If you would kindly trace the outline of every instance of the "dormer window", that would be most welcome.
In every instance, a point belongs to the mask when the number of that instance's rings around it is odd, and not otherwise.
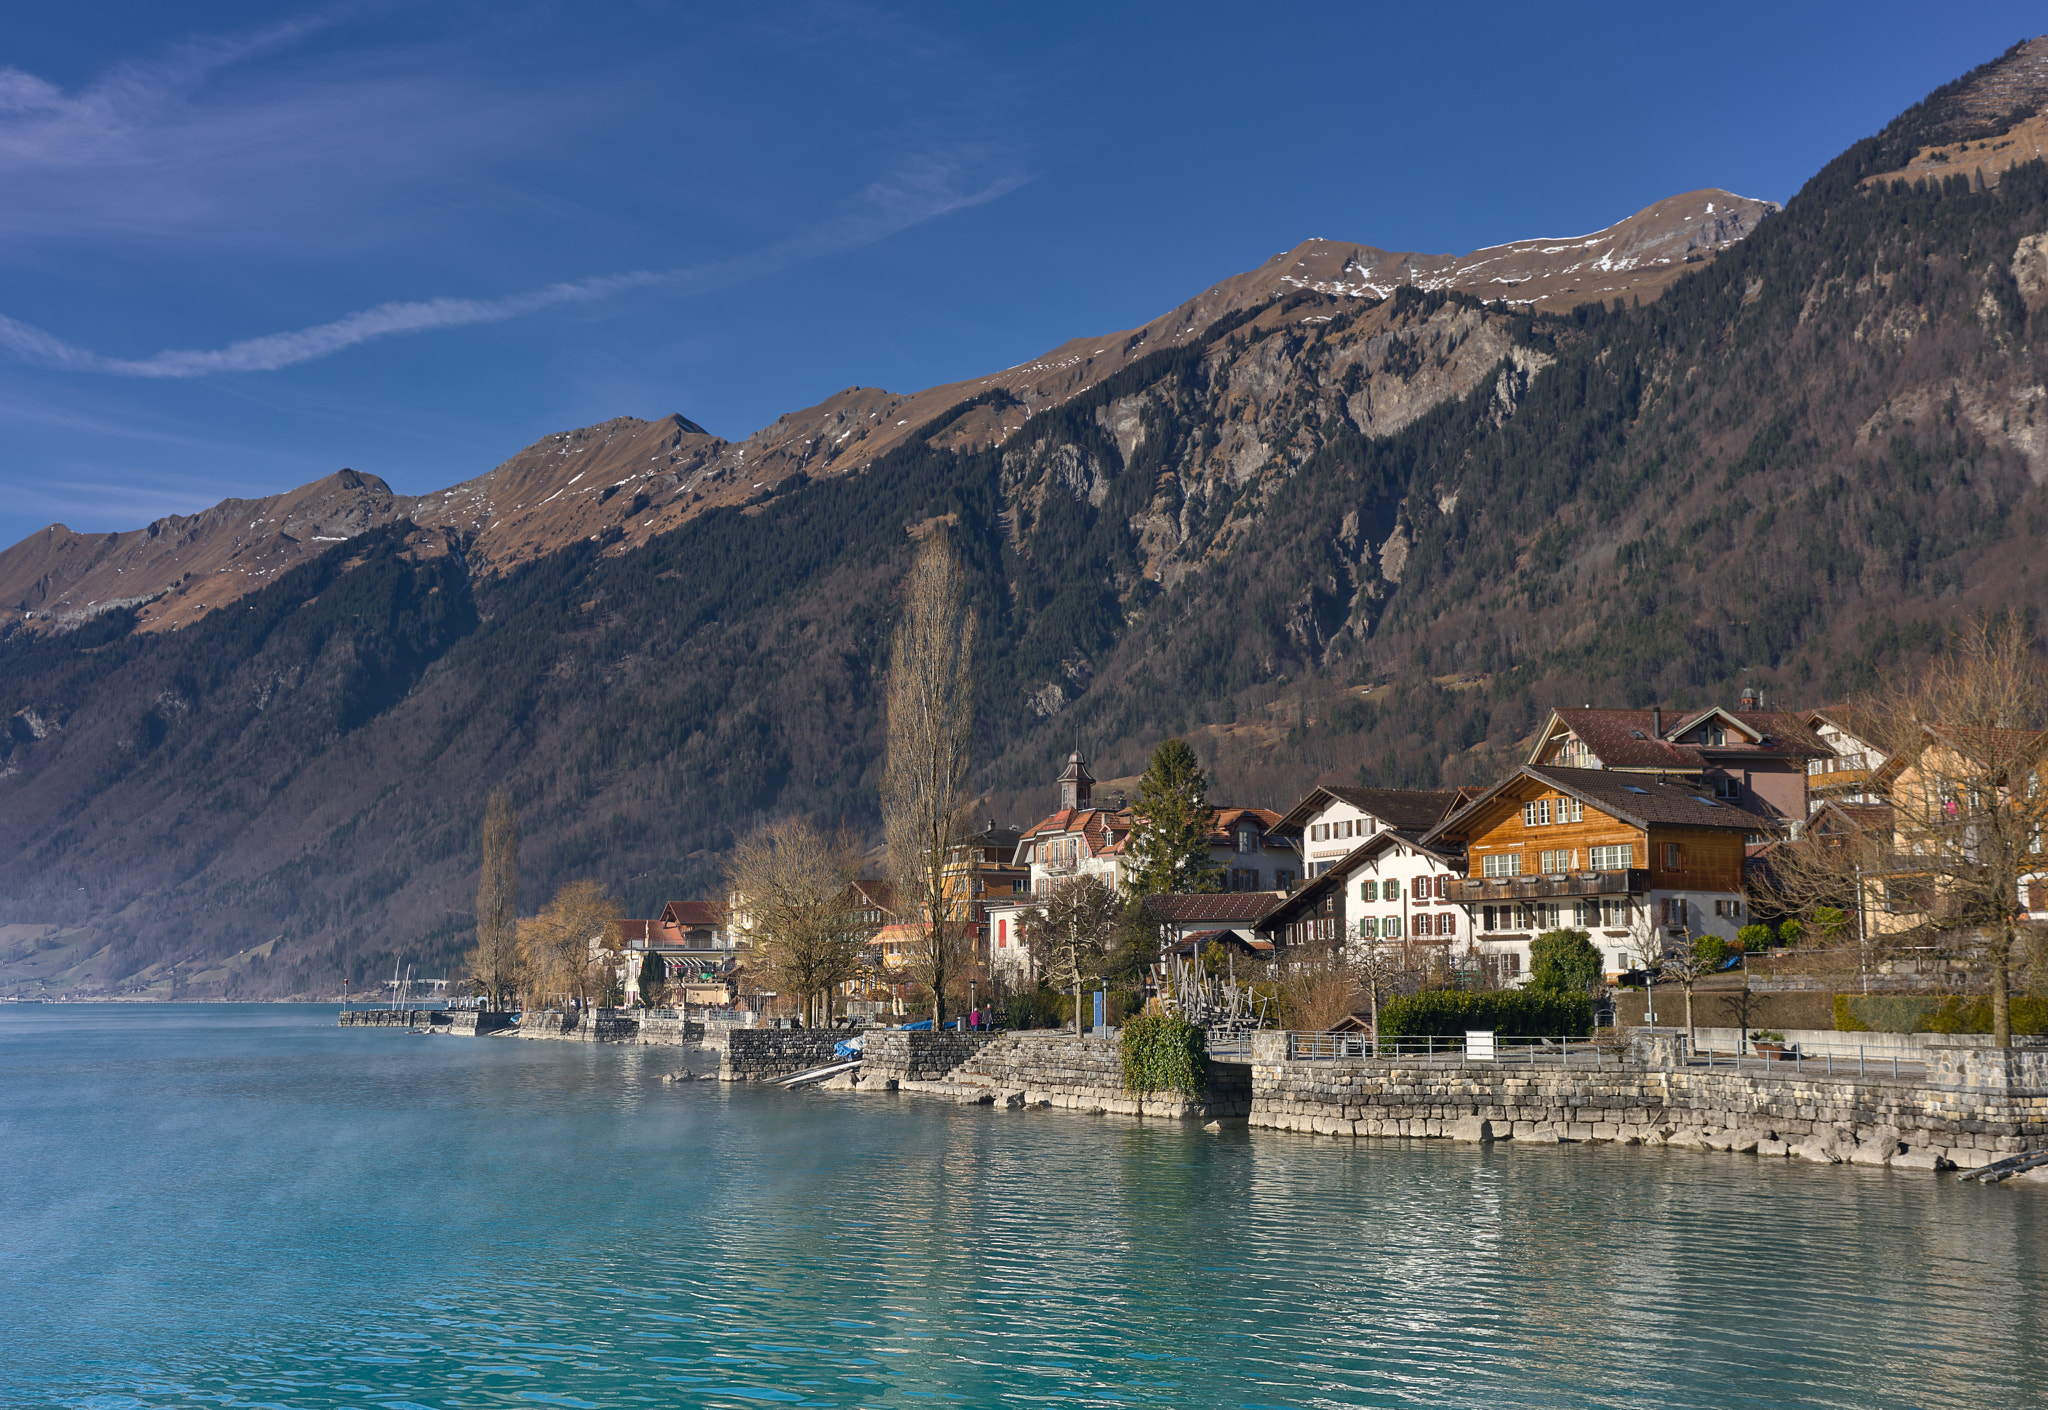
[[[1247,854],[1257,852],[1259,835],[1258,830],[1251,828],[1244,828],[1239,830],[1238,839],[1238,852]]]
[[[1727,737],[1725,728],[1717,725],[1704,730],[1704,741],[1710,747],[1725,747],[1727,743]]]

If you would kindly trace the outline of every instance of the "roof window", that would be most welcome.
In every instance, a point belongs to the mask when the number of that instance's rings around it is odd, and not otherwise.
[[[1645,732],[1639,730],[1631,730],[1632,736],[1637,739],[1646,739]]]
[[[1711,807],[1717,807],[1721,806],[1719,803],[1702,795],[1694,795],[1697,801],[1706,806]]]
[[[1643,788],[1632,785],[1624,785],[1625,790],[1630,792],[1647,796],[1647,790]]]

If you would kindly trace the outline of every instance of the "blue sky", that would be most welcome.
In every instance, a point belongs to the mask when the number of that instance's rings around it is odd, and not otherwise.
[[[1599,227],[1669,194],[1712,185],[1783,201],[1823,162],[1947,79],[2048,25],[2022,4],[1622,6],[1068,5],[377,3],[315,5],[84,3],[11,7],[0,27],[0,545],[54,521],[101,532],[299,484],[348,465],[415,493],[475,475],[545,434],[619,415],[683,414],[731,438],[852,384],[908,391],[1017,363],[1073,336],[1131,326],[1311,235],[1434,252]]]

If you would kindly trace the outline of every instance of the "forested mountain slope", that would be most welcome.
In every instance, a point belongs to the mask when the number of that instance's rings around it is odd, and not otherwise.
[[[637,914],[708,886],[731,833],[781,809],[874,824],[880,672],[895,580],[918,533],[953,533],[969,555],[988,632],[979,779],[998,818],[1036,815],[1058,755],[1083,741],[1103,778],[1130,772],[1164,731],[1192,731],[1230,801],[1284,806],[1316,777],[1415,785],[1488,777],[1552,702],[1697,702],[1757,683],[1782,704],[1840,693],[1971,607],[2042,603],[2035,549],[2048,517],[2041,309],[2048,306],[2048,175],[2039,161],[1933,185],[1881,181],[1937,144],[1991,140],[2047,101],[2018,52],[1923,103],[1819,173],[1783,212],[1643,306],[1515,313],[1451,291],[1402,288],[1386,299],[1306,288],[1236,310],[1044,410],[1019,406],[998,386],[948,410],[857,473],[789,478],[764,502],[717,506],[623,554],[610,533],[485,576],[473,570],[464,533],[401,522],[356,538],[178,633],[129,634],[121,612],[2,657],[0,921],[90,930],[14,937],[100,983],[156,979],[174,959],[201,985],[287,991],[377,971],[400,948],[438,967],[463,943],[483,792],[507,783],[522,809],[527,907],[572,875],[602,876]],[[1005,428],[997,441],[962,433],[977,417]]]

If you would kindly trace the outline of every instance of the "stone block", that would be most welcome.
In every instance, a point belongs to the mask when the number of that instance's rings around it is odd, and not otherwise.
[[[1772,1139],[1760,1140],[1756,1148],[1756,1154],[1760,1156],[1773,1157],[1783,1157],[1791,1155],[1791,1146],[1787,1141]]]
[[[1760,1147],[1768,1138],[1766,1134],[1752,1128],[1742,1128],[1729,1133],[1727,1149],[1734,1153],[1743,1154],[1757,1153]]]
[[[1484,1118],[1469,1117],[1445,1124],[1443,1134],[1456,1141],[1485,1143],[1493,1139],[1491,1122]]]
[[[1892,1157],[1888,1163],[1892,1169],[1933,1172],[1949,1167],[1952,1163],[1947,1161],[1934,1149],[1910,1146],[1907,1150]]]

